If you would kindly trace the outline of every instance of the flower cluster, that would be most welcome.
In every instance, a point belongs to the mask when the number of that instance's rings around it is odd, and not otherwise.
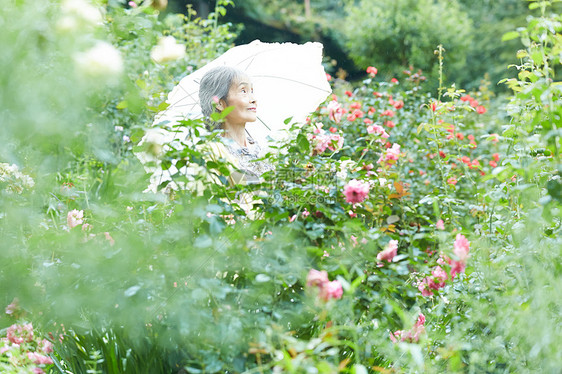
[[[33,179],[29,176],[20,172],[17,165],[13,164],[4,163],[0,163],[0,187],[3,184],[7,184],[1,188],[5,190],[10,193],[16,193],[20,194],[26,189],[32,188],[35,184]]]
[[[408,331],[398,330],[393,333],[390,333],[390,339],[395,343],[400,341],[405,342],[418,342],[420,337],[425,331],[425,316],[421,313],[420,313],[416,322],[414,326]]]
[[[367,132],[370,134],[380,135],[380,138],[376,140],[378,142],[382,144],[385,144],[387,139],[389,138],[389,134],[386,132],[384,128],[378,125],[374,124],[367,127]]]
[[[308,135],[308,139],[313,147],[312,154],[322,154],[327,149],[333,152],[337,152],[343,147],[344,137],[338,133],[334,133],[335,129],[328,132],[322,129],[323,125],[322,123],[316,123],[315,126],[314,133]]]
[[[67,224],[69,229],[72,229],[77,226],[82,225],[84,221],[83,218],[84,218],[84,214],[83,210],[79,210],[75,209],[70,211],[67,214]]]
[[[487,111],[485,107],[479,104],[477,100],[468,95],[465,95],[460,98],[461,101],[466,102],[473,108],[475,108],[476,112],[479,114],[483,114]]]
[[[380,157],[377,163],[382,165],[385,166],[390,166],[396,163],[396,162],[399,158],[401,153],[400,150],[400,145],[395,143],[394,143],[391,148],[387,149]]]
[[[319,271],[311,268],[307,276],[307,287],[317,287],[319,290],[319,297],[324,301],[328,301],[331,299],[340,299],[343,294],[343,289],[341,283],[337,280],[329,281],[328,275],[326,271]]]
[[[9,370],[13,367],[22,368],[26,368],[31,372],[37,374],[42,374],[46,365],[50,365],[54,363],[48,355],[53,352],[53,347],[51,342],[45,339],[35,336],[33,327],[30,322],[25,324],[15,324],[9,327],[6,331],[6,337],[0,339],[0,362],[8,362],[8,367],[0,363],[0,372],[3,369]]]
[[[370,76],[371,77],[375,77],[378,72],[378,69],[374,67],[370,66],[366,69],[366,71]]]
[[[433,296],[433,291],[445,287],[446,283],[449,278],[449,274],[441,266],[449,265],[450,269],[450,279],[453,280],[455,275],[465,271],[466,266],[469,255],[470,244],[464,235],[458,233],[453,245],[453,252],[456,258],[454,259],[444,256],[437,261],[439,265],[432,270],[431,276],[426,277],[417,284],[418,288],[423,296]]]

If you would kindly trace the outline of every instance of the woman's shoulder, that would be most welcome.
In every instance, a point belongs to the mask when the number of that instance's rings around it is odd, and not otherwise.
[[[232,163],[236,163],[236,159],[228,149],[226,144],[221,141],[214,141],[203,144],[199,147],[203,152],[209,156],[214,159],[224,159]]]

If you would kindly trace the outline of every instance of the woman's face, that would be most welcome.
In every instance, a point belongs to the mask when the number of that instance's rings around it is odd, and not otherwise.
[[[257,102],[254,95],[252,82],[249,77],[244,76],[239,79],[234,81],[228,93],[226,107],[233,107],[233,110],[226,116],[226,121],[234,125],[239,125],[244,124],[247,122],[253,122],[257,120]]]

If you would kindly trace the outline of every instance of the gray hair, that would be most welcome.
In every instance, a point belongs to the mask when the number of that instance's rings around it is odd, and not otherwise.
[[[223,100],[228,103],[227,98],[231,85],[247,74],[240,70],[229,66],[219,66],[208,71],[201,80],[199,88],[199,97],[201,109],[204,116],[207,117],[216,111],[213,99],[216,96],[219,100]],[[209,125],[217,125],[212,123]]]

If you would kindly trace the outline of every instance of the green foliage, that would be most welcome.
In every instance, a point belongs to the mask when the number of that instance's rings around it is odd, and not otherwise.
[[[473,28],[473,37],[467,51],[466,62],[464,69],[459,76],[461,82],[469,88],[476,88],[484,72],[488,73],[495,91],[503,90],[505,86],[495,84],[506,76],[506,67],[516,61],[512,52],[521,47],[519,40],[505,41],[501,40],[502,35],[515,29],[520,25],[525,23],[525,19],[529,14],[528,5],[525,1],[515,0],[459,0],[462,8],[472,20]]]
[[[311,114],[306,124],[293,124],[293,135],[266,157],[277,169],[263,175],[263,184],[228,186],[225,178],[233,169],[225,159],[210,158],[209,146],[220,133],[203,133],[203,120],[184,121],[168,131],[186,130],[192,137],[167,144],[138,143],[149,130],[154,115],[165,108],[165,94],[182,76],[228,48],[233,32],[217,23],[224,1],[208,19],[171,14],[161,19],[150,5],[124,9],[118,2],[104,3],[105,15],[92,24],[53,0],[36,7],[22,1],[8,3],[0,19],[6,30],[0,36],[5,54],[0,57],[2,136],[8,146],[0,150],[0,278],[5,306],[17,296],[26,314],[0,316],[2,328],[30,319],[54,344],[52,372],[99,373],[332,372],[556,372],[560,366],[560,230],[560,86],[556,74],[560,64],[560,15],[548,15],[547,2],[531,2],[542,14],[505,39],[520,36],[527,50],[519,52],[518,79],[506,81],[514,90],[508,105],[492,100],[488,81],[472,92],[443,85],[442,62],[447,70],[451,49],[428,43],[429,53],[418,48],[413,56],[435,67],[440,83],[436,96],[426,92],[421,72],[406,71],[396,82],[375,78],[375,73],[354,88],[338,80],[334,85],[335,97]],[[186,47],[186,54],[157,64],[149,54],[166,34]],[[154,192],[143,192],[150,183],[143,167],[159,167],[170,177]],[[19,355],[2,352],[0,364],[17,371]],[[99,61],[86,53],[101,40],[110,41]],[[326,281],[312,282],[310,269],[325,270]],[[142,166],[132,150],[156,157]],[[346,192],[354,179],[365,195]],[[463,256],[461,234],[470,240],[470,252]],[[22,49],[13,41],[21,39],[38,47]],[[430,13],[426,21],[412,22],[415,27],[429,28]],[[251,205],[240,202],[243,195],[256,197]],[[443,4],[428,2],[420,14]]]
[[[437,44],[441,44],[450,52],[448,56],[448,77],[457,77],[466,64],[467,48],[471,44],[473,33],[472,23],[456,1],[393,1],[363,0],[352,6],[348,6],[346,18],[342,22],[341,30],[347,48],[351,56],[360,67],[375,66],[392,75],[397,75],[402,68],[410,65],[429,72],[435,72],[435,61],[431,54]]]

